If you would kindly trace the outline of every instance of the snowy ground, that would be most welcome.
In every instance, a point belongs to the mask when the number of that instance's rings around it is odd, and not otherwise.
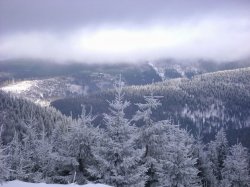
[[[18,181],[13,181],[5,183],[4,183],[1,185],[0,183],[0,187],[68,187],[66,186],[72,187],[70,186],[79,187],[111,187],[106,185],[100,184],[89,184],[83,185],[79,186],[81,185],[71,184],[67,185],[59,184],[52,184],[36,183],[37,184],[33,183],[29,183]]]
[[[38,82],[35,80],[33,81],[24,81],[16,83],[11,84],[3,87],[4,88],[1,88],[3,91],[8,92],[20,94],[23,92],[27,91],[28,90],[34,85]]]

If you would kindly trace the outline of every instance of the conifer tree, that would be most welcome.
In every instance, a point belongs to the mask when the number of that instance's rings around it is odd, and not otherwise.
[[[148,178],[146,184],[146,186],[152,186],[158,184],[159,177],[158,174],[162,167],[158,161],[157,162],[157,157],[160,157],[162,149],[161,145],[163,145],[162,138],[163,133],[162,128],[159,124],[157,127],[155,123],[152,119],[152,114],[153,110],[157,109],[157,107],[161,106],[161,104],[159,100],[160,96],[155,96],[152,94],[149,96],[144,96],[145,103],[138,103],[137,105],[139,109],[136,113],[133,118],[134,121],[139,121],[140,119],[143,123],[142,127],[140,127],[139,132],[139,136],[138,140],[139,146],[143,147],[145,150],[145,152],[142,158],[143,164],[144,162],[147,169],[147,173],[146,173]]]
[[[216,179],[215,184],[219,185],[222,179],[222,170],[224,166],[224,162],[228,153],[228,143],[224,129],[223,128],[219,131],[218,131],[215,137],[215,140],[209,143],[208,152],[208,157],[212,164],[212,170],[215,177],[216,175]]]
[[[53,168],[54,167],[50,167],[53,165],[52,162],[52,146],[46,134],[47,134],[43,123],[42,126],[42,131],[36,135],[35,144],[37,145],[35,150],[36,154],[36,160],[35,160],[38,174],[37,179],[39,182],[41,179],[45,182],[48,175],[48,173],[52,172]]]
[[[194,141],[192,137],[188,134],[186,130],[183,130],[176,126],[169,124],[167,136],[168,141],[166,141],[165,148],[165,156],[163,160],[163,169],[161,175],[161,186],[172,187],[177,187],[190,186],[195,187],[202,186],[198,175],[199,172],[197,168],[195,167],[197,163],[197,158],[194,154]]]
[[[198,171],[195,167],[196,160],[193,156],[193,148],[192,146],[193,142],[191,138],[188,133],[183,130],[179,129],[179,127],[171,124],[169,120],[157,121],[156,122],[152,120],[152,111],[162,104],[159,102],[160,96],[155,96],[154,97],[152,93],[150,96],[145,96],[145,104],[137,104],[139,109],[133,119],[136,120],[142,120],[143,124],[140,129],[139,142],[142,147],[145,147],[145,153],[143,157],[143,161],[147,167],[147,171],[148,179],[146,185],[151,187],[158,186],[186,186],[190,185],[195,186],[199,186]]]
[[[23,153],[23,150],[21,142],[17,133],[15,131],[15,133],[12,140],[8,145],[6,148],[6,150],[8,157],[6,158],[6,162],[9,169],[10,167],[10,179],[17,179],[21,180],[21,179],[25,178],[25,161]]]
[[[5,152],[4,151],[4,147],[2,143],[1,137],[0,135],[0,186],[2,182],[7,180],[9,177],[9,169],[7,165],[7,156]],[[1,131],[0,134],[1,135]]]
[[[59,175],[63,173],[64,177],[59,177],[58,181],[59,180],[63,183],[75,182],[74,180],[73,182],[73,177],[69,178],[69,176],[72,176],[76,170],[77,167],[79,167],[79,163],[77,162],[76,157],[72,156],[73,153],[70,152],[70,129],[69,124],[74,124],[73,120],[65,120],[55,124],[55,127],[52,133],[51,142],[52,148],[51,159],[52,161],[51,166],[52,170],[56,171],[55,173]]]
[[[82,107],[82,112],[78,119],[72,123],[72,125],[69,134],[69,151],[71,156],[76,158],[76,159],[79,164],[78,166],[79,166],[77,170],[81,172],[87,177],[88,177],[87,167],[92,164],[93,164],[93,158],[92,151],[91,149],[95,147],[98,139],[99,138],[98,129],[93,126],[93,121],[94,121],[96,117],[92,115],[91,110],[88,114],[84,105]]]
[[[105,122],[106,127],[103,130],[103,134],[100,141],[98,146],[94,149],[94,154],[96,161],[96,165],[88,170],[95,176],[99,178],[99,182],[105,183],[117,187],[126,187],[135,186],[140,187],[144,186],[145,180],[145,167],[139,164],[139,159],[141,155],[141,149],[136,149],[135,142],[135,133],[136,129],[132,125],[130,121],[125,117],[125,109],[131,104],[127,101],[124,101],[124,95],[122,91],[122,84],[121,78],[115,87],[115,100],[110,102],[109,103],[110,114],[104,114]]]
[[[207,154],[206,145],[203,143],[201,129],[199,128],[198,134],[196,137],[195,149],[194,153],[197,158],[197,162],[196,167],[199,171],[198,175],[200,179],[203,186],[205,187],[214,186],[214,181],[216,181],[216,177],[214,175],[212,171],[212,163],[209,159]]]
[[[248,152],[246,148],[244,147],[239,143],[231,147],[227,156],[224,162],[224,167],[222,170],[222,179],[223,177],[222,185],[225,186],[242,187],[250,185],[249,168]]]

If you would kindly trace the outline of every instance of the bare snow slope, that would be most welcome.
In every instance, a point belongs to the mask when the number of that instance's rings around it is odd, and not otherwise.
[[[53,184],[37,183],[28,183],[20,181],[14,180],[16,181],[11,181],[6,183],[0,184],[1,187],[65,187],[69,186],[70,187],[70,186],[79,187],[111,187],[103,184],[89,184],[83,185],[79,186],[81,185],[71,184],[67,185],[59,184]]]
[[[54,77],[56,78],[51,78],[40,80],[27,80],[9,84],[0,88],[2,90],[9,93],[26,98],[30,100],[43,106],[45,106],[49,105],[49,103],[55,99],[62,98],[67,96],[71,96],[85,94],[85,91],[83,87],[74,83],[74,81],[72,78]]]

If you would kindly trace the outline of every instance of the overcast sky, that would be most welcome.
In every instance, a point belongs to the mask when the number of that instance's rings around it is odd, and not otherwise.
[[[250,57],[250,0],[144,0],[0,0],[0,58],[36,58],[51,59],[59,61],[75,60],[85,62],[114,62],[127,61],[131,62],[148,60],[152,60],[160,58],[172,58],[189,59],[206,58],[216,60],[234,60]]]

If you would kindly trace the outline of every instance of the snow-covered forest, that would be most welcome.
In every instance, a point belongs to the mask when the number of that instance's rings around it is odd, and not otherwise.
[[[151,187],[250,187],[250,0],[97,0],[0,0],[0,187]]]
[[[161,186],[166,187],[184,187],[195,186],[214,187],[237,186],[242,187],[250,185],[249,170],[249,161],[248,150],[239,141],[236,145],[229,146],[225,131],[222,127],[216,134],[215,139],[205,144],[201,132],[193,134],[169,120],[156,120],[152,116],[162,104],[160,101],[162,97],[152,93],[144,96],[144,101],[140,103],[133,103],[137,106],[137,110],[129,119],[126,114],[127,109],[131,103],[125,99],[122,80],[115,84],[115,97],[108,101],[108,112],[103,115],[103,125],[93,125],[97,115],[92,115],[92,109],[83,105],[81,115],[76,119],[64,116],[52,108],[43,108],[32,103],[9,95],[4,93],[0,93],[1,119],[0,175],[1,181],[7,181],[18,180],[36,183],[41,182],[66,184],[70,183],[85,184],[89,182],[105,184],[116,187],[142,186],[149,187]],[[142,126],[136,125],[139,120]]]
[[[129,100],[131,103],[127,110],[127,117],[131,118],[138,109],[135,104],[139,102],[144,102],[143,95],[150,95],[152,92],[156,95],[164,96],[158,100],[163,104],[158,107],[152,115],[153,120],[158,120],[171,119],[172,122],[179,125],[195,134],[202,130],[206,143],[213,139],[216,133],[223,127],[227,133],[227,137],[230,145],[235,144],[240,140],[244,146],[250,148],[250,140],[249,136],[250,130],[250,109],[250,68],[243,68],[231,70],[214,72],[197,75],[191,78],[179,78],[140,86],[136,85],[124,87],[125,99]],[[108,104],[106,100],[112,100],[114,97],[113,89],[83,96],[65,98],[54,101],[50,104],[66,115],[76,117],[81,113],[81,104],[93,107],[93,113],[98,118],[93,122],[98,124],[103,122],[99,114],[108,112]],[[135,123],[142,126],[141,121]]]

